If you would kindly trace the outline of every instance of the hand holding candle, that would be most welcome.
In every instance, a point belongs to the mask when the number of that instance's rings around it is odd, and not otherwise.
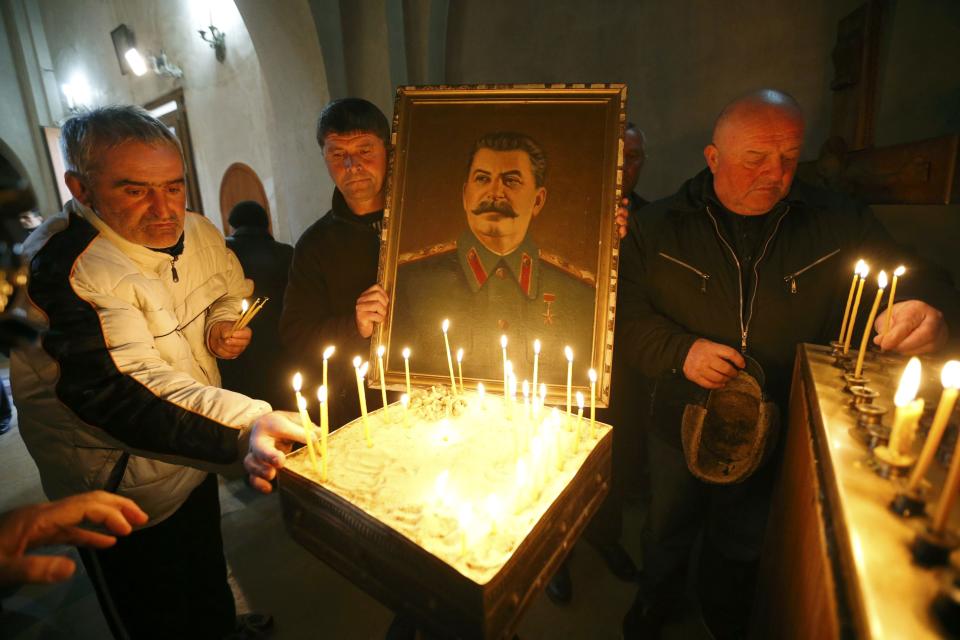
[[[887,285],[887,276],[885,271],[881,270],[878,277],[878,290],[866,324],[861,342],[855,369],[855,377],[861,377],[864,360],[868,346],[869,337],[870,337],[874,322],[883,294],[884,290]]]

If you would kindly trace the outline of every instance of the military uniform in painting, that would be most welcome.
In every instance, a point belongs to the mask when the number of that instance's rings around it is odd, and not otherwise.
[[[591,356],[596,282],[595,275],[542,250],[528,236],[511,254],[500,256],[490,251],[468,230],[456,241],[401,255],[399,259],[391,339],[396,348],[411,347],[415,371],[440,375],[448,374],[441,324],[444,318],[450,319],[449,335],[451,350],[464,349],[463,372],[464,377],[503,381],[500,335],[508,335],[508,358],[512,361],[519,380],[532,378],[533,340],[541,339],[540,380],[552,384],[565,384],[566,364],[563,349],[568,345],[573,348],[577,378],[583,378]]]

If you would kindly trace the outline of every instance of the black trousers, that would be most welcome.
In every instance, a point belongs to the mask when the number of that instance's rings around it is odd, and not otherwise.
[[[651,432],[647,438],[651,492],[648,519],[644,534],[644,564],[638,598],[655,608],[669,608],[681,600],[695,544],[701,540],[696,569],[697,592],[705,621],[717,638],[737,638],[745,636],[754,594],[759,557],[762,547],[774,476],[776,456],[743,483],[731,485],[710,485],[695,478],[688,470],[682,451]]]
[[[235,603],[228,583],[220,526],[220,511],[217,476],[211,474],[197,487],[174,514],[159,524],[137,531],[126,537],[118,537],[116,545],[104,550],[80,549],[81,558],[95,588],[100,606],[116,639],[172,638],[219,639],[232,632],[236,623]]]

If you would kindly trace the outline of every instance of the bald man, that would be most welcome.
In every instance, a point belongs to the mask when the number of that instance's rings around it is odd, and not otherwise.
[[[624,622],[624,637],[656,637],[674,602],[681,601],[692,543],[703,533],[697,583],[704,619],[717,638],[745,636],[777,455],[739,484],[707,484],[690,473],[682,449],[680,427],[684,405],[702,401],[708,390],[723,388],[752,357],[765,370],[765,392],[784,410],[797,342],[826,343],[836,337],[854,263],[862,257],[875,267],[873,273],[905,263],[911,269],[910,288],[892,308],[892,325],[886,329],[887,308],[877,319],[875,344],[905,354],[934,352],[946,345],[949,324],[958,318],[958,299],[947,275],[896,245],[868,208],[842,195],[819,190],[794,180],[804,134],[804,117],[795,99],[779,91],[761,90],[737,99],[722,110],[704,154],[708,167],[683,185],[675,195],[644,208],[642,230],[635,215],[622,245],[617,347],[645,375],[657,378],[652,421],[647,440],[651,478],[651,501],[639,593]]]

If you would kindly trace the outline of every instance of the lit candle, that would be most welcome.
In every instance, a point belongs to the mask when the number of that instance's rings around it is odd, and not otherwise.
[[[541,410],[544,408],[547,395],[547,389],[545,383],[540,383],[539,395],[539,399],[538,403]]]
[[[844,356],[848,353],[851,340],[861,298],[866,278],[869,272],[869,267],[865,262],[861,270],[859,283],[855,297],[854,305],[852,307],[848,325],[847,333],[845,337],[843,351]]]
[[[943,390],[930,430],[908,484],[908,491],[916,490],[934,457],[957,400],[960,383],[960,361],[950,360],[943,366],[941,378]]]
[[[372,440],[370,435],[369,422],[367,416],[367,411],[364,388],[363,387],[363,380],[368,368],[368,362],[361,363],[361,358],[357,355],[352,362],[355,368],[358,394],[365,436],[367,447],[372,447]]]
[[[329,424],[328,401],[327,386],[320,386],[317,391],[317,395],[321,410],[320,412],[321,420],[321,442],[320,446],[321,450],[322,466],[322,480],[325,482],[328,476],[328,444]]]
[[[379,345],[377,350],[378,366],[380,381],[380,387],[382,399],[382,405],[385,409],[387,406],[387,396],[385,386],[385,374],[383,357],[385,353],[385,345]],[[383,416],[386,416],[385,412]]]
[[[297,402],[301,424],[306,436],[306,444],[311,465],[316,473],[320,471],[317,462],[316,453],[313,447],[313,426],[307,413],[306,407],[307,407],[305,398],[297,392]]]
[[[578,409],[574,441],[573,452],[574,454],[578,452],[581,435],[581,427],[584,405],[584,398],[582,392],[578,391],[576,395]]]
[[[405,347],[402,351],[402,355],[404,359],[405,374],[406,388],[406,392],[408,396],[412,396],[409,365],[410,349]]]
[[[949,514],[960,487],[960,446],[955,446],[946,480],[943,486],[935,511],[932,528],[933,533],[942,533],[946,525]]]
[[[564,349],[565,356],[568,362],[567,375],[566,400],[566,416],[568,420],[572,417],[571,409],[572,403],[572,374],[573,354],[572,350],[568,345]]]
[[[881,270],[878,276],[878,290],[866,324],[861,342],[855,369],[855,377],[861,377],[864,360],[868,347],[868,343],[872,330],[874,321],[885,289],[887,285],[887,276],[885,271]]]
[[[535,339],[533,344],[534,354],[533,374],[532,379],[533,388],[536,389],[538,384],[538,362],[541,349],[541,343],[539,339]]]
[[[893,454],[902,457],[910,456],[918,421],[923,411],[924,402],[922,398],[915,399],[921,380],[921,363],[917,357],[911,357],[902,375],[894,400],[896,407],[893,426],[890,434],[888,448]]]
[[[507,351],[507,337],[504,333],[500,339],[500,343],[502,351],[503,371],[503,384],[504,396],[506,396],[508,390]]]
[[[588,376],[590,381],[590,428],[591,438],[595,435],[594,431],[595,427],[595,398],[597,375],[595,370],[591,368],[588,372]]]
[[[241,313],[240,317],[236,320],[233,326],[232,330],[235,331],[239,330],[240,326],[243,319],[246,315],[249,309],[249,303],[246,299],[242,299],[241,306]]]
[[[403,412],[404,426],[409,426],[409,405],[410,399],[409,395],[405,393],[401,395],[400,401],[403,408]]]
[[[451,390],[455,396],[457,392],[457,387],[452,362],[452,357],[448,337],[448,331],[450,323],[448,319],[444,319],[441,326],[444,338],[446,353],[451,384]]]
[[[506,383],[504,389],[504,406],[507,417],[512,417],[512,403],[513,399],[510,392],[510,380],[514,377],[512,363],[509,359],[506,363],[505,372],[505,379]]]
[[[323,367],[322,385],[328,389],[329,389],[328,380],[328,360],[331,358],[335,351],[335,346],[327,346],[323,352],[322,357],[322,369]]]
[[[462,371],[462,363],[464,352],[463,348],[458,348],[456,356],[457,363],[458,369],[458,375],[461,394],[464,390]]]
[[[901,265],[893,272],[893,275],[888,302],[886,324],[884,334],[888,333],[890,330],[892,322],[892,308],[894,304],[896,288],[899,276],[903,275],[905,272],[905,266]]]
[[[867,268],[866,263],[861,259],[856,264],[854,274],[849,291],[840,331],[838,343],[843,344],[845,340],[848,319],[853,298],[857,282],[860,275],[861,271]]]

